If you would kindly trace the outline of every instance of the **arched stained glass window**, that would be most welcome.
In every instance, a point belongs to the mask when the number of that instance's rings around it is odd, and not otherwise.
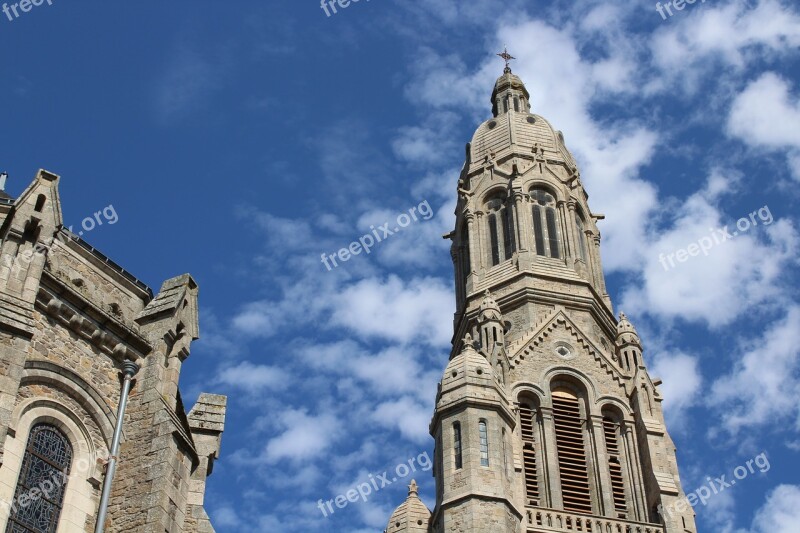
[[[57,428],[49,424],[37,424],[31,430],[24,456],[8,523],[5,533],[55,533],[61,511],[72,458],[73,450],[66,436]]]

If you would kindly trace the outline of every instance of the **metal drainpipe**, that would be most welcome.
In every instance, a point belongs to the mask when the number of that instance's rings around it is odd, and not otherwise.
[[[123,377],[124,377],[117,414],[116,422],[109,459],[105,476],[95,529],[95,533],[103,533],[105,529],[105,525],[113,479],[115,473],[125,412],[131,387],[132,378],[138,373],[139,369],[138,365],[130,361],[124,361],[122,368]]]

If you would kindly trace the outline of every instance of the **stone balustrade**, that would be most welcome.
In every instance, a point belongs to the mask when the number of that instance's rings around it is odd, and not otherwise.
[[[526,509],[527,533],[554,532],[614,533],[664,533],[664,529],[661,525],[645,523],[602,517],[594,517],[558,510],[538,508],[534,509]]]

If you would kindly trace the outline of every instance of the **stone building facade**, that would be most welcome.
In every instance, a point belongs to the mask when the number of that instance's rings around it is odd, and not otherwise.
[[[7,532],[93,532],[121,394],[120,368],[126,360],[139,365],[125,415],[120,450],[105,530],[109,532],[208,533],[214,530],[203,507],[206,480],[219,453],[225,417],[226,397],[203,393],[187,415],[178,386],[181,366],[189,355],[191,342],[198,337],[198,286],[189,274],[165,281],[156,296],[150,288],[64,227],[58,191],[59,177],[42,169],[27,189],[16,199],[0,192],[0,527]]]
[[[408,499],[392,516],[385,533],[421,532],[436,533],[532,533],[536,532],[663,533],[696,532],[693,510],[685,504],[673,443],[665,426],[658,380],[649,375],[638,334],[626,315],[614,316],[601,265],[598,215],[591,211],[579,171],[562,135],[544,118],[530,112],[530,96],[522,81],[507,66],[491,93],[492,117],[479,126],[466,150],[466,160],[459,179],[455,230],[450,234],[456,293],[453,350],[438,389],[430,432],[435,441],[436,504],[429,513],[413,488]]]

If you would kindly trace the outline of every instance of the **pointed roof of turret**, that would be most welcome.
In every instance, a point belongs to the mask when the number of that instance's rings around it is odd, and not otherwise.
[[[427,533],[431,514],[429,510],[421,500],[418,495],[418,485],[414,479],[410,485],[407,499],[393,513],[386,528],[385,533],[404,533],[408,532],[419,533]]]
[[[635,344],[641,346],[641,341],[637,331],[624,312],[620,312],[619,321],[617,325],[617,342],[620,344]]]
[[[499,306],[496,301],[492,296],[490,291],[487,288],[484,294],[484,298],[481,303],[479,313],[481,322],[484,322],[488,320],[494,320],[498,321],[502,320],[502,314]]]

